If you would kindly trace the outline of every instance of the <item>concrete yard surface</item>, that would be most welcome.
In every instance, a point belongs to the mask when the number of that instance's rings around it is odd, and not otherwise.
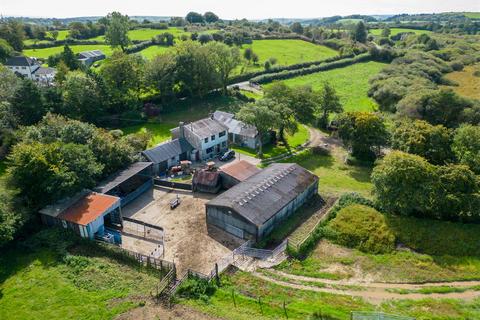
[[[122,209],[123,216],[131,218],[162,227],[164,231],[164,259],[175,263],[177,267],[177,275],[181,275],[188,269],[207,274],[213,269],[216,262],[226,256],[232,253],[232,250],[243,243],[243,239],[238,239],[219,229],[212,227],[207,228],[205,208],[205,204],[216,195],[194,193],[186,191],[174,190],[167,188],[155,187]],[[175,209],[170,209],[170,201],[179,196],[181,204]],[[132,251],[151,250],[138,240],[139,250]],[[130,242],[135,248],[135,241]]]

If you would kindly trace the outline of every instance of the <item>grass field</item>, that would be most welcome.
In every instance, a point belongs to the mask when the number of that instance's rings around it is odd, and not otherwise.
[[[425,30],[421,30],[402,28],[391,28],[391,36],[398,35],[396,34],[407,32],[412,32],[418,35],[421,34],[431,34],[432,32],[433,31]],[[383,30],[384,29],[370,29],[369,32],[370,33],[376,36],[380,36]]]
[[[171,134],[170,130],[177,126],[172,123],[146,123],[143,124],[122,128],[123,134],[128,134],[142,132],[149,132],[152,136],[152,137],[149,143],[149,147],[152,147],[171,138]]]
[[[461,71],[449,73],[444,77],[458,84],[458,86],[442,86],[445,88],[451,88],[457,93],[466,97],[474,99],[480,99],[480,76],[475,76],[474,73],[475,71],[480,72],[480,64],[471,66],[467,66]]]
[[[167,32],[172,33],[175,37],[179,37],[184,34],[189,35],[191,34],[185,31],[181,28],[176,28],[172,27],[167,29],[152,29],[148,28],[129,30],[128,33],[130,40],[135,41],[143,41],[150,40],[157,35]],[[99,36],[94,38],[88,39],[91,40],[104,41],[106,36]]]
[[[63,52],[64,46],[58,46],[56,47],[47,48],[39,49],[31,49],[23,50],[23,54],[30,57],[44,58],[48,58],[49,56],[57,54]],[[104,45],[71,45],[70,47],[75,53],[79,53],[83,51],[96,50],[100,50],[106,54],[107,56],[111,54],[113,50],[110,46]]]
[[[480,12],[465,12],[464,15],[469,18],[472,19],[480,19]]]
[[[301,40],[254,40],[251,45],[245,45],[243,49],[250,47],[259,57],[259,62],[257,66],[252,65],[239,67],[236,72],[240,73],[243,68],[243,71],[252,71],[262,69],[265,61],[273,57],[278,60],[277,65],[288,65],[297,63],[321,60],[338,55],[338,52],[325,46],[317,45]]]
[[[289,86],[310,86],[315,90],[319,90],[323,85],[325,81],[329,81],[331,85],[335,88],[345,111],[371,111],[376,110],[377,106],[375,102],[367,96],[369,85],[369,78],[378,73],[386,64],[375,62],[368,62],[366,63],[360,63],[342,68],[321,72],[305,76],[298,77],[282,81]],[[271,84],[266,86],[271,86]]]
[[[159,46],[151,46],[139,52],[139,54],[140,54],[147,59],[151,59],[158,55],[162,54],[166,52],[171,49],[171,47]]]
[[[288,162],[294,162],[299,164],[305,168],[311,171],[318,176],[320,180],[319,187],[319,193],[323,196],[338,196],[346,192],[357,192],[367,197],[371,197],[372,184],[370,180],[371,168],[369,167],[349,165],[344,163],[344,159],[346,156],[346,151],[339,147],[333,150],[331,154],[326,156],[322,155],[314,155],[311,151],[307,151],[286,160]]]
[[[374,311],[413,317],[420,320],[451,320],[476,319],[480,317],[480,298],[465,302],[453,299],[445,299],[399,300],[385,302],[376,306],[357,298],[353,298],[349,296],[309,291],[285,287],[268,282],[243,272],[238,272],[233,275],[222,277],[223,286],[214,293],[206,303],[199,300],[181,300],[181,303],[191,306],[203,312],[225,319],[234,319],[243,320],[258,319],[262,320],[271,319],[323,319],[318,317],[313,317],[313,313],[321,313],[326,319],[345,320],[351,319],[351,311]]]
[[[158,281],[158,277],[138,269],[138,267],[123,264],[109,258],[104,257],[102,251],[97,252],[94,242],[87,246],[79,244],[72,248],[70,254],[65,254],[54,247],[62,247],[62,241],[52,237],[49,244],[36,245],[31,249],[14,248],[3,251],[0,257],[0,319],[14,320],[19,319],[90,319],[94,320],[112,319],[117,315],[139,305],[139,302],[147,300],[150,291]]]

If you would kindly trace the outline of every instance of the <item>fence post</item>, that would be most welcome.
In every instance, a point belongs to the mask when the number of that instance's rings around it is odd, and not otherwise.
[[[216,282],[217,286],[220,286],[220,282],[219,273],[218,263],[215,263],[215,274]]]
[[[288,314],[287,313],[285,299],[283,302],[283,306],[284,312],[286,319],[288,319]]]
[[[260,308],[261,313],[263,316],[263,310],[261,301],[261,297],[258,297],[258,301]]]
[[[236,308],[236,304],[234,290],[232,287],[232,297],[234,305],[235,309]]]

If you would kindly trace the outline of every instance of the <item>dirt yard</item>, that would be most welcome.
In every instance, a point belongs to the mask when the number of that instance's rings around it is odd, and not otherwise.
[[[216,262],[232,252],[232,250],[240,245],[242,241],[216,228],[207,227],[205,216],[205,204],[215,195],[201,194],[165,188],[156,187],[147,192],[138,199],[122,209],[122,215],[163,227],[164,231],[164,248],[165,252],[164,259],[175,262],[179,276],[189,268],[193,270],[207,274],[213,269]],[[170,210],[170,201],[175,199],[178,195],[181,201],[180,205],[174,210]],[[139,241],[140,250],[152,250],[147,248]]]

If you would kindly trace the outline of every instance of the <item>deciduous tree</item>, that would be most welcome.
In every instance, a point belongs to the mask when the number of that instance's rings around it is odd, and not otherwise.
[[[122,51],[125,51],[125,48],[130,44],[130,40],[128,36],[129,24],[129,17],[118,12],[113,12],[107,15],[107,24],[105,34],[105,42],[114,48],[120,47]]]
[[[471,125],[463,125],[455,131],[452,147],[454,153],[456,157],[460,163],[468,166],[473,171],[477,174],[480,174],[480,127]]]

